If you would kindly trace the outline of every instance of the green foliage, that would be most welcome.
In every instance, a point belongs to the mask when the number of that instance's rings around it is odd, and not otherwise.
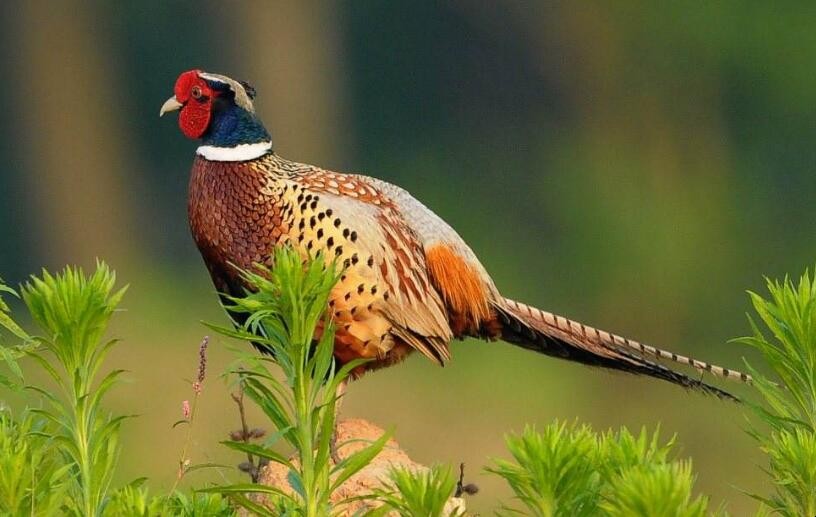
[[[0,326],[26,342],[29,338],[28,334],[10,317],[10,309],[2,296],[3,293],[10,294],[16,297],[17,295],[16,291],[9,287],[0,278]]]
[[[274,258],[275,267],[271,271],[259,266],[257,272],[243,272],[244,278],[254,293],[241,298],[233,298],[229,311],[247,316],[241,329],[212,327],[223,334],[253,343],[266,349],[271,355],[242,354],[240,367],[231,372],[248,397],[259,406],[278,431],[265,446],[238,441],[223,442],[230,448],[283,465],[289,470],[288,478],[295,494],[252,483],[218,487],[211,490],[225,494],[249,510],[264,515],[291,515],[322,516],[331,514],[330,496],[341,484],[373,459],[386,443],[387,435],[332,466],[330,446],[336,418],[337,388],[361,362],[354,361],[337,370],[333,357],[334,329],[325,314],[329,294],[339,275],[333,264],[327,264],[320,256],[304,264],[298,254],[290,249],[278,249]],[[295,462],[269,447],[280,438],[294,449]],[[252,493],[267,495],[274,509],[265,508],[246,497]],[[278,365],[285,380],[280,380],[269,368]],[[318,334],[317,345],[312,342]]]
[[[223,497],[219,494],[193,494],[189,497],[182,493],[178,492],[174,492],[171,496],[167,498],[169,511],[169,514],[186,517],[230,517],[236,515],[236,512],[228,500]]]
[[[775,486],[775,492],[768,497],[754,496],[778,514],[787,516],[816,515],[816,284],[806,271],[797,284],[787,278],[782,282],[768,280],[767,285],[770,295],[767,299],[755,293],[750,293],[754,308],[765,327],[764,331],[750,318],[754,335],[737,340],[759,350],[776,378],[772,379],[749,366],[756,387],[766,404],[751,406],[766,428],[754,427],[749,431],[769,458],[768,472]]]
[[[692,490],[694,478],[689,460],[670,463],[658,464],[647,463],[626,468],[608,479],[605,495],[599,505],[605,515],[620,517],[680,516],[689,517],[702,517],[706,514],[707,500],[701,497],[692,500]]]
[[[26,355],[47,373],[58,390],[30,385],[25,387],[42,397],[45,407],[26,410],[18,420],[6,409],[0,410],[0,513],[7,515],[61,515],[208,516],[226,516],[236,514],[227,500],[217,494],[196,494],[190,497],[174,491],[170,495],[150,496],[140,480],[115,491],[111,487],[120,450],[118,438],[123,416],[112,416],[100,408],[104,397],[116,383],[122,371],[115,370],[102,377],[100,373],[108,353],[116,342],[101,340],[125,289],[114,290],[115,274],[104,264],[99,264],[93,275],[87,276],[79,269],[67,268],[56,277],[44,271],[41,278],[32,277],[22,290],[22,298],[44,335],[32,337],[12,320],[8,306],[0,297],[0,326],[21,342],[0,348],[10,373],[3,385],[17,389],[24,378],[18,359]],[[0,293],[16,294],[13,290],[0,283]]]
[[[597,505],[599,493],[599,479],[595,473],[596,465],[594,459],[598,441],[587,426],[575,427],[561,423],[548,426],[540,434],[527,427],[520,436],[507,436],[506,443],[515,461],[497,460],[488,471],[501,476],[508,482],[518,498],[531,513],[543,516],[556,515],[560,508],[569,509],[574,516],[589,515]]]
[[[188,497],[183,494],[175,492],[170,496],[151,496],[146,488],[138,486],[129,485],[117,491],[112,497],[106,511],[106,515],[117,516],[148,517],[161,517],[169,515],[180,517],[229,517],[235,515],[235,511],[220,494],[198,494]]]
[[[525,509],[524,514],[546,517],[555,516],[652,516],[693,517],[705,515],[707,500],[701,497],[692,500],[693,477],[689,462],[672,461],[669,457],[674,441],[661,445],[657,431],[650,436],[644,429],[637,437],[625,429],[598,435],[585,425],[553,423],[540,432],[527,427],[521,435],[508,436],[506,442],[514,461],[497,460],[487,470],[505,479]],[[505,506],[506,513],[523,513]]]
[[[114,291],[115,275],[105,264],[98,264],[96,271],[87,278],[81,269],[66,268],[61,274],[54,276],[44,271],[41,278],[34,277],[22,288],[22,297],[33,318],[45,335],[36,339],[39,348],[27,354],[56,382],[59,394],[39,387],[28,387],[41,395],[47,404],[46,408],[32,410],[49,421],[52,435],[69,469],[66,512],[93,517],[103,513],[119,454],[119,429],[124,416],[112,416],[100,408],[103,398],[114,385],[122,371],[116,369],[99,379],[98,374],[105,358],[116,341],[101,342],[109,321],[126,289]]]
[[[374,490],[374,495],[378,501],[382,503],[380,507],[367,513],[365,517],[372,517],[384,515],[391,511],[396,511],[399,515],[409,517],[415,516],[428,517],[453,517],[464,515],[463,511],[456,508],[446,509],[446,505],[454,495],[456,487],[456,480],[449,467],[435,466],[428,470],[414,471],[404,468],[393,468],[389,473],[386,487]]]
[[[18,362],[35,344],[31,338],[11,317],[9,307],[3,298],[4,293],[14,296],[18,296],[14,290],[3,283],[0,278],[0,330],[5,330],[21,342],[8,346],[0,333],[0,357],[6,364],[8,373],[0,373],[0,385],[16,391],[20,390],[24,384],[23,374]]]
[[[599,453],[604,460],[601,464],[603,475],[610,477],[619,474],[626,469],[643,465],[661,465],[669,462],[671,451],[675,442],[674,436],[667,442],[661,445],[659,438],[659,430],[650,435],[644,427],[638,435],[633,435],[628,429],[623,428],[616,433],[608,431],[600,438],[599,443],[602,449]]]
[[[115,492],[112,496],[106,510],[107,515],[126,515],[136,517],[157,517],[168,514],[168,507],[166,499],[159,497],[151,497],[146,488],[132,485],[129,485]]]
[[[690,461],[670,460],[674,439],[661,445],[658,431],[650,435],[643,428],[637,437],[623,427],[618,433],[607,432],[599,441],[601,462],[600,469],[602,478],[606,480],[599,506],[608,516],[702,516],[706,514],[707,500],[701,497],[692,500],[694,477]]]
[[[58,461],[57,450],[53,442],[47,435],[44,420],[27,411],[16,421],[8,409],[2,409],[0,413],[0,514],[7,515],[48,515],[57,513],[62,504],[65,493],[66,468]]]
[[[15,389],[24,387],[40,396],[45,406],[25,410],[16,418],[4,407],[0,407],[0,513],[13,514],[234,516],[230,501],[259,515],[318,516],[336,514],[345,504],[331,507],[330,495],[346,480],[368,464],[385,445],[387,435],[333,466],[329,449],[336,419],[337,389],[362,362],[354,362],[337,369],[333,356],[334,328],[323,312],[339,272],[320,258],[304,263],[291,249],[277,251],[274,268],[243,273],[253,293],[232,299],[231,311],[246,316],[244,326],[216,330],[264,348],[270,354],[240,353],[239,365],[229,373],[278,429],[261,445],[244,440],[223,442],[231,449],[287,467],[292,492],[252,483],[213,487],[189,496],[173,491],[168,495],[150,495],[139,480],[116,491],[111,486],[120,449],[118,435],[124,416],[113,416],[102,409],[102,401],[122,373],[118,370],[102,375],[103,363],[115,342],[102,339],[124,291],[114,289],[115,275],[102,263],[90,277],[76,268],[32,278],[20,292],[41,334],[33,337],[13,320],[3,296],[17,293],[0,282],[0,354],[7,367],[1,385]],[[489,471],[502,477],[510,485],[522,510],[504,506],[503,513],[542,516],[642,516],[701,517],[709,513],[707,498],[693,496],[694,477],[690,461],[672,459],[673,440],[661,442],[658,432],[633,434],[627,430],[597,434],[588,427],[555,422],[538,432],[530,428],[506,438],[512,460],[495,460]],[[806,272],[798,281],[768,282],[769,299],[750,293],[763,328],[751,320],[754,334],[738,340],[759,350],[773,372],[772,378],[748,366],[764,404],[749,405],[761,423],[749,431],[769,458],[768,472],[775,486],[769,496],[753,495],[763,503],[760,514],[774,513],[787,516],[816,514],[816,284]],[[352,500],[374,499],[384,504],[364,515],[375,517],[393,510],[401,515],[442,516],[457,484],[448,468],[436,467],[427,471],[392,470],[384,487]],[[26,385],[19,359],[27,356],[50,377],[57,389]],[[292,458],[273,448],[282,441],[295,450]],[[196,394],[203,379],[205,340],[200,349],[201,359]],[[282,371],[282,378],[271,371],[272,363]]]

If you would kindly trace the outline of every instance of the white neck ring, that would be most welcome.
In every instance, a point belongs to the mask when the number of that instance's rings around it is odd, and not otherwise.
[[[272,145],[271,141],[241,144],[231,147],[222,147],[206,145],[199,146],[195,153],[210,161],[246,161],[258,158],[271,151]]]

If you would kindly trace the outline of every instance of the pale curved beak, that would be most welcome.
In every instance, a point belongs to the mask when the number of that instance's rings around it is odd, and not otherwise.
[[[176,111],[182,108],[183,104],[178,101],[175,96],[172,96],[163,104],[160,110],[160,117],[169,112]]]

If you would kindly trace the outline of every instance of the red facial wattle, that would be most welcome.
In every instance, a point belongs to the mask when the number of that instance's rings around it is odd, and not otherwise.
[[[182,73],[178,78],[174,88],[176,100],[184,105],[178,117],[179,126],[185,136],[192,139],[200,138],[205,132],[210,122],[212,101],[215,94],[205,81],[199,75],[200,70],[192,70]]]

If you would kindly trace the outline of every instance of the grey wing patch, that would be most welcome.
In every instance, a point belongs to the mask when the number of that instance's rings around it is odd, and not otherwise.
[[[445,221],[404,189],[390,183],[374,178],[360,176],[389,197],[397,206],[405,219],[417,235],[426,251],[436,244],[444,243],[453,249],[473,267],[481,276],[494,300],[501,300],[499,293],[492,279],[476,255],[457,232]]]

